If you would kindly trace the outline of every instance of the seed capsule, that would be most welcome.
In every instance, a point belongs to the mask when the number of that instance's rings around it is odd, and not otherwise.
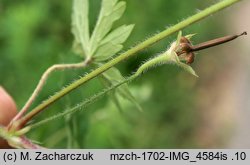
[[[185,53],[185,55],[186,63],[189,64],[193,63],[195,56],[193,52],[205,49],[222,44],[233,40],[243,35],[247,35],[247,32],[244,32],[238,35],[231,35],[215,39],[201,43],[196,45],[192,45],[191,41],[185,37],[181,37],[180,42],[180,44],[177,51],[176,52],[178,56]]]

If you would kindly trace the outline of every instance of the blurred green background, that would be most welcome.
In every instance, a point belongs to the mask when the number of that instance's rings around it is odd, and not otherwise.
[[[163,66],[152,70],[129,85],[131,91],[144,109],[143,113],[138,112],[133,104],[120,97],[124,111],[123,115],[119,112],[109,97],[105,97],[82,111],[62,119],[53,121],[30,132],[28,137],[39,142],[45,147],[54,148],[177,148],[226,147],[232,133],[231,128],[233,124],[217,117],[226,111],[213,111],[216,107],[216,103],[222,96],[218,98],[221,89],[224,85],[217,87],[215,82],[221,82],[221,76],[225,78],[226,68],[236,65],[231,57],[235,55],[226,56],[229,51],[223,53],[223,48],[227,50],[233,47],[229,42],[229,46],[214,48],[210,51],[200,52],[193,66],[200,76],[198,79],[174,66]],[[72,6],[72,0],[62,0],[38,0],[34,1],[28,0],[0,0],[0,84],[13,96],[19,109],[22,107],[34,89],[43,72],[50,66],[54,64],[79,62],[83,60],[72,52],[71,16]],[[179,0],[127,0],[127,9],[122,19],[117,22],[115,26],[134,23],[136,26],[125,46],[125,50],[153,35],[216,2],[209,0]],[[196,43],[236,32],[229,29],[231,25],[227,24],[229,15],[234,13],[239,5],[216,14],[183,30],[183,34],[198,33],[192,40]],[[37,121],[62,111],[76,104],[100,90],[102,86],[98,79],[94,79],[62,99],[34,120]],[[60,89],[90,70],[85,70],[58,71],[50,77],[40,95],[33,105],[33,107]],[[136,56],[122,63],[117,66],[124,76],[128,76],[146,59],[166,49],[177,35],[172,36],[141,52]],[[91,0],[90,12],[91,30],[94,26],[100,6],[100,0]],[[230,118],[235,113],[226,113]]]

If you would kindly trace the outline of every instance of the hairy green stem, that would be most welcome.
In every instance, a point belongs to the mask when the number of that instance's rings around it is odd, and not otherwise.
[[[106,63],[100,67],[96,69],[87,75],[74,82],[67,87],[58,92],[47,100],[33,109],[32,111],[22,118],[20,120],[16,121],[15,127],[18,128],[23,127],[29,120],[42,111],[50,105],[55,102],[61,98],[65,95],[77,88],[83,84],[97,76],[115,65],[120,62],[125,60],[130,57],[134,55],[138,52],[150,46],[155,43],[172,34],[190,25],[223,9],[230,6],[235,3],[240,1],[242,0],[224,0],[196,14],[173,26],[159,33],[143,42],[123,53],[112,60]]]

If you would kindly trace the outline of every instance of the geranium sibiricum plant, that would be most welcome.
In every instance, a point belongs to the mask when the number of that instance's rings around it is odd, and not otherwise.
[[[48,122],[83,109],[111,91],[115,92],[131,102],[136,106],[138,110],[142,111],[141,107],[129,90],[127,84],[137,78],[150,69],[166,64],[174,64],[182,68],[193,75],[198,77],[191,65],[194,61],[195,52],[204,49],[230,41],[242,35],[246,35],[246,32],[236,35],[228,36],[212,40],[195,45],[192,45],[191,41],[192,34],[186,35],[182,34],[181,29],[186,27],[240,1],[241,0],[225,0],[221,1],[169,28],[155,35],[141,43],[122,53],[118,54],[123,48],[123,44],[130,35],[134,27],[134,24],[124,25],[114,29],[113,24],[122,17],[126,7],[125,1],[111,0],[102,0],[101,9],[95,26],[93,30],[89,29],[89,0],[73,0],[72,23],[72,32],[74,36],[73,49],[75,53],[81,56],[83,60],[75,64],[57,64],[52,66],[45,71],[33,93],[23,107],[7,126],[0,126],[0,136],[7,141],[9,145],[15,148],[43,148],[30,140],[24,135],[29,131],[33,131],[37,127]],[[47,108],[61,98],[99,75],[105,88],[102,91],[80,103],[76,106],[40,121],[30,121],[37,115],[47,110]],[[56,70],[73,69],[81,69],[89,66],[91,64],[97,67],[96,69],[75,81],[52,96],[28,112],[29,109],[43,87],[50,74]],[[133,56],[138,52],[150,46],[176,32],[178,32],[177,38],[169,47],[161,53],[145,62],[139,67],[136,72],[127,78],[123,77],[119,70],[114,66],[117,64]],[[110,96],[118,107],[120,107],[119,102],[115,94]]]

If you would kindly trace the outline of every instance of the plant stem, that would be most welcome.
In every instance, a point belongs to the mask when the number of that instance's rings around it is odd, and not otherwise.
[[[83,68],[87,66],[91,60],[92,59],[87,59],[83,62],[72,64],[56,64],[48,68],[43,74],[38,84],[30,97],[24,106],[19,112],[12,120],[11,123],[19,119],[25,114],[28,109],[32,104],[42,89],[51,73],[57,70],[72,69]]]
[[[141,43],[125,52],[98,68],[91,72],[87,75],[79,79],[57,93],[33,109],[32,111],[22,118],[20,120],[16,121],[17,127],[23,127],[29,120],[42,111],[50,105],[55,102],[61,98],[65,95],[77,88],[88,81],[94,78],[105,71],[122,61],[123,61],[130,57],[134,55],[138,52],[150,46],[168,36],[188,26],[217,12],[223,9],[232,5],[237,2],[242,1],[240,0],[224,0],[196,14],[173,26],[161,32]]]

